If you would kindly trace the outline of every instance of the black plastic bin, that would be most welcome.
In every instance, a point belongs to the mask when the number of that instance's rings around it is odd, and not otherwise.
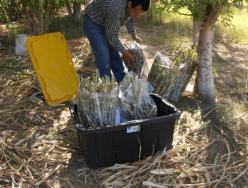
[[[85,129],[79,120],[77,110],[77,104],[71,104],[70,110],[77,128],[79,141],[82,150],[85,156],[86,162],[89,168],[97,168],[111,166],[117,163],[122,163],[135,161],[150,156],[160,150],[164,150],[165,146],[167,150],[172,148],[172,144],[175,122],[176,118],[180,116],[180,111],[170,103],[163,99],[158,95],[154,94],[150,94],[154,100],[157,106],[157,117],[148,119],[130,121],[116,125],[110,125],[105,128],[99,128],[95,129],[91,128]],[[137,126],[139,124],[139,129],[134,132],[128,133],[131,127]]]

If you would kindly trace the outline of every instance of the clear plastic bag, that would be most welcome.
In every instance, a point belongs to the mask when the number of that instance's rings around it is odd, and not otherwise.
[[[152,65],[150,73],[149,71],[148,79],[154,88],[154,90],[153,92],[158,94],[163,97],[163,98],[168,99],[173,90],[175,83],[175,76],[178,72],[178,65],[173,63],[168,57],[158,52],[157,51],[155,58],[154,57],[154,62]]]
[[[159,52],[157,52],[154,59],[154,63],[157,64],[165,66],[169,66],[168,67],[172,64],[172,61],[169,59],[170,58],[164,55]]]
[[[139,78],[138,74],[131,72],[125,76],[123,80],[119,85],[114,81],[110,81],[108,78],[102,79],[99,78],[99,75],[92,78],[82,79],[79,89],[77,101],[80,121],[83,123],[86,128],[90,127],[95,128],[100,127],[104,127],[107,125],[112,125],[116,124],[117,111],[121,116],[127,120],[133,120],[144,119],[154,117],[157,115],[157,107],[151,96],[149,94],[153,89],[152,85],[144,78],[143,79]]]
[[[169,98],[170,100],[174,102],[178,102],[180,99],[182,95],[185,90],[187,85],[192,77],[195,69],[195,62],[192,58],[192,60],[185,63],[180,68],[180,73],[182,73],[177,75],[175,85],[171,94]]]
[[[28,53],[27,49],[26,42],[29,36],[26,34],[17,34],[15,41],[15,51],[16,55],[27,55]]]
[[[149,90],[150,90],[149,84],[146,79],[140,79],[138,78],[138,74],[131,72],[125,76],[123,80],[120,84],[119,91],[119,101],[121,112],[120,112],[123,117],[128,120],[133,120],[144,119],[154,117],[156,117],[157,113],[157,108],[156,104],[152,98],[149,94]]]
[[[109,78],[102,79],[96,77],[92,79],[88,78],[82,80],[80,85],[77,99],[79,115],[81,120],[85,127],[94,127],[92,128],[100,127],[104,127],[107,125],[114,125],[115,123],[116,110],[118,107],[118,102],[117,97],[118,87],[117,83],[113,80],[110,82]]]
[[[150,70],[149,67],[148,63],[143,51],[142,47],[136,41],[128,46],[128,52],[134,56],[135,60],[135,61],[128,62],[124,61],[126,68],[127,66],[128,72],[132,72],[131,71],[138,74],[140,76],[147,78]]]
[[[154,62],[151,68],[151,70],[148,76],[148,82],[149,80],[154,88],[153,92],[158,94],[164,98],[172,101],[177,102],[180,98],[188,83],[193,74],[195,67],[195,58],[193,52],[189,50],[187,51],[179,50],[172,61],[166,56],[160,53],[157,53],[154,59]]]

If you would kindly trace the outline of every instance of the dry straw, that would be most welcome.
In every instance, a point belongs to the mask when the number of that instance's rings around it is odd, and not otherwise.
[[[1,83],[0,100],[0,187],[54,187],[50,180],[61,171],[69,161],[73,151],[73,149],[57,138],[62,135],[66,135],[69,140],[75,138],[76,130],[74,126],[69,126],[64,122],[56,122],[54,118],[56,109],[61,112],[64,108],[60,108],[43,106],[34,102],[29,102],[28,98],[38,91],[34,83],[34,72],[28,57],[21,58],[11,54],[7,53],[0,55],[1,66],[0,64]],[[167,151],[165,150],[143,160],[131,163],[123,164],[116,164],[115,166],[94,170],[84,169],[86,170],[78,172],[85,176],[80,180],[87,183],[88,181],[86,172],[90,171],[98,183],[98,187],[138,187],[142,186],[153,187],[237,187],[238,183],[244,182],[243,185],[247,184],[247,171],[248,167],[246,159],[237,156],[237,152],[230,147],[228,143],[223,136],[209,138],[206,128],[210,126],[211,122],[204,123],[201,120],[200,112],[193,115],[187,112],[183,112],[176,126],[174,137],[174,146],[172,150]],[[216,145],[225,148],[218,152],[213,152]],[[73,187],[71,179],[66,179],[69,186]]]
[[[184,111],[177,125],[174,137],[174,148],[168,151],[165,150],[138,162],[123,164],[117,164],[111,167],[99,169],[95,171],[100,183],[104,187],[137,187],[141,185],[149,187],[157,187],[159,188],[174,187],[235,187],[235,183],[243,176],[245,175],[248,169],[247,161],[236,158],[236,151],[231,151],[230,146],[224,138],[216,139],[207,137],[207,131],[201,127],[208,127],[210,122],[206,123],[205,124],[193,117],[188,113]],[[215,157],[211,157],[211,149],[217,145],[221,145],[224,146],[224,153],[214,153]],[[196,119],[193,123],[192,119]]]
[[[55,134],[44,135],[40,135],[40,132],[45,130],[37,126],[23,133],[23,138],[20,139],[20,136],[10,131],[5,131],[3,136],[0,139],[0,156],[1,160],[0,164],[0,170],[1,176],[0,180],[1,184],[10,187],[25,187],[29,187],[34,186],[39,187],[43,183],[49,184],[48,179],[52,177],[52,175],[59,173],[60,171],[69,160],[71,158],[71,154],[74,150],[60,145],[62,144],[56,139],[57,135]]]
[[[76,134],[76,130],[74,126],[72,127],[63,125],[63,122],[58,122],[56,126],[55,113],[57,109],[61,113],[64,107],[51,107],[30,99],[31,96],[38,91],[34,77],[35,74],[29,58],[25,56],[23,57],[16,56],[13,54],[6,54],[5,59],[0,66],[0,73],[2,81],[1,86],[4,89],[0,91],[0,187],[39,187],[43,186],[52,187],[51,178],[58,174],[69,161],[73,150],[69,147],[60,139],[62,131],[65,131],[64,135],[74,138]],[[1,57],[0,55],[0,60],[4,60]]]

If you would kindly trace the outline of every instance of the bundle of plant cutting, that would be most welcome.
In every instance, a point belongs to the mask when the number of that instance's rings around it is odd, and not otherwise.
[[[117,93],[118,87],[117,83],[113,77],[110,82],[110,80],[108,76],[101,78],[99,77],[98,70],[97,73],[93,75],[93,78],[89,77],[85,79],[82,78],[79,89],[78,94],[78,105],[79,117],[84,125],[86,127],[90,127],[94,128],[99,127],[104,127],[107,125],[111,125],[115,124],[115,118],[117,106]]]
[[[174,79],[178,72],[180,66],[179,65],[176,60],[175,62],[167,60],[170,59],[166,56],[159,53],[157,53],[155,57],[154,62],[151,68],[151,70],[148,76],[148,79],[154,88],[153,94],[154,93],[156,93],[163,97],[163,98],[168,99],[172,91],[175,84],[175,79]]]
[[[144,78],[139,78],[138,74],[131,72],[127,73],[122,82],[120,83],[119,88],[119,98],[120,112],[123,117],[128,120],[136,120],[149,118],[154,117],[156,117],[157,113],[157,108],[156,104],[152,98],[149,94],[152,89],[153,91],[153,88],[151,89],[148,81]]]
[[[184,51],[182,49],[178,49],[178,50],[171,61],[167,56],[159,53],[156,54],[153,65],[152,64],[151,70],[148,76],[148,82],[149,80],[154,88],[153,94],[154,93],[156,93],[163,97],[163,98],[173,100],[173,101],[180,98],[192,75],[194,71],[195,65],[195,53],[192,52],[192,50]]]
[[[181,68],[180,72],[175,79],[176,80],[175,85],[169,99],[174,102],[178,102],[180,99],[187,85],[192,77],[196,66],[195,67],[197,60],[197,55],[194,50],[186,50],[182,55],[182,59],[184,63],[179,67]]]
[[[130,62],[126,62],[124,59],[125,66],[127,67],[128,71],[128,72],[132,72],[131,71],[138,74],[139,76],[147,78],[150,70],[148,64],[148,63],[145,56],[142,48],[138,43],[134,42],[128,46],[128,52],[133,55],[133,56],[135,60]]]

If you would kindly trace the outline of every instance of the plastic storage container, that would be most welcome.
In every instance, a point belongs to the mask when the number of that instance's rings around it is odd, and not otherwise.
[[[15,41],[15,51],[16,55],[27,55],[28,51],[27,52],[26,42],[29,36],[26,34],[17,34]]]
[[[172,148],[173,135],[174,131],[175,121],[180,115],[180,111],[167,101],[162,99],[159,95],[151,94],[157,106],[158,110],[157,117],[148,119],[130,121],[116,125],[110,125],[105,128],[100,128],[96,129],[90,128],[86,129],[79,120],[76,103],[71,105],[70,110],[77,128],[80,145],[84,153],[87,164],[89,168],[99,168],[113,165],[116,163],[122,163],[135,161],[155,154],[157,151],[162,150],[166,147],[167,150]]]
[[[173,135],[176,118],[180,116],[180,111],[171,104],[157,95],[151,94],[157,106],[157,117],[148,119],[129,121],[118,125],[108,126],[104,128],[99,128],[95,129],[91,128],[85,129],[79,120],[77,109],[77,104],[70,104],[70,111],[75,122],[78,133],[79,142],[84,153],[85,154],[86,162],[90,168],[96,168],[109,166],[118,163],[132,162],[154,154],[159,150],[163,150],[165,147],[169,150],[172,146]],[[78,81],[76,70],[73,64],[66,41],[62,33],[57,32],[38,36],[29,37],[27,40],[27,48],[45,99],[48,105],[56,105],[73,99],[77,97],[79,80]]]

